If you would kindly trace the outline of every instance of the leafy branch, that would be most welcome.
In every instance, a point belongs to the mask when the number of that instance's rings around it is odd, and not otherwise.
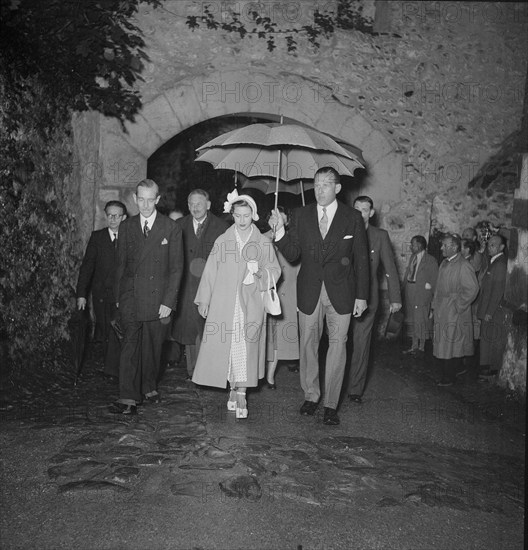
[[[185,23],[193,32],[203,26],[209,30],[220,30],[225,32],[238,34],[241,39],[248,37],[255,37],[266,41],[268,51],[272,52],[278,47],[277,42],[279,35],[285,39],[288,54],[295,54],[298,50],[297,38],[304,36],[313,47],[317,48],[321,46],[320,38],[329,39],[335,33],[336,29],[351,30],[356,30],[366,34],[374,34],[372,18],[363,17],[363,7],[360,0],[338,0],[336,14],[316,9],[313,14],[313,23],[296,28],[279,29],[277,24],[269,16],[263,16],[255,10],[250,12],[252,28],[247,28],[240,19],[240,13],[230,12],[227,17],[223,16],[219,21],[208,5],[204,5],[202,16],[188,16]]]

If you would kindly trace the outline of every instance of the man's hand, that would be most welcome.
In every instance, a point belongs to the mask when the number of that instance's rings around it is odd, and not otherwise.
[[[354,306],[353,315],[355,317],[360,317],[367,308],[367,302],[366,300],[356,299],[355,302]]]
[[[492,315],[488,314],[487,313],[484,317],[484,321],[489,322],[492,320]]]
[[[391,303],[390,306],[390,313],[394,313],[400,311],[402,307],[402,304],[400,303]]]
[[[171,313],[172,309],[165,305],[161,304],[159,310],[159,318],[162,319],[168,317]]]
[[[268,223],[274,232],[275,233],[284,226],[284,220],[278,209],[275,209],[271,211],[270,219],[269,217]]]
[[[205,319],[207,318],[208,312],[208,306],[207,304],[199,303],[198,306],[198,311],[201,316]]]
[[[86,298],[81,297],[77,299],[77,304],[78,310],[84,310],[86,306],[87,301]]]

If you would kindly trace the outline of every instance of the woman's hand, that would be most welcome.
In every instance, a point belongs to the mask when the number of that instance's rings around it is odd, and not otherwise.
[[[199,303],[198,306],[198,311],[201,316],[205,319],[207,318],[208,312],[208,304]]]

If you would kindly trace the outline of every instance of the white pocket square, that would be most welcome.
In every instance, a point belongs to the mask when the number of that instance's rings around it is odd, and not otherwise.
[[[344,241],[346,239],[352,239],[353,237],[353,235],[347,235],[343,237]]]
[[[167,239],[165,238],[164,238],[161,243],[161,245],[167,245],[168,243]]]

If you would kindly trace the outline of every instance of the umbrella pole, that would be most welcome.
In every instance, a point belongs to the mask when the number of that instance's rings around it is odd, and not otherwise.
[[[302,180],[300,180],[300,186],[302,202],[302,205],[305,206],[305,200],[303,184]]]
[[[278,152],[278,166],[276,179],[275,200],[275,204],[274,209],[276,210],[278,206],[278,202],[279,182],[280,177],[281,161],[281,149],[279,149]]]

